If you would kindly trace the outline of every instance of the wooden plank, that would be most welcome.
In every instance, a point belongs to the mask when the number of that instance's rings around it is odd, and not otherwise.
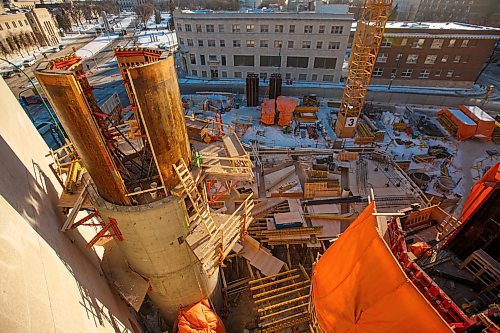
[[[87,180],[84,185],[82,190],[77,200],[76,201],[74,206],[61,229],[63,232],[67,230],[74,222],[77,215],[80,210],[85,199],[88,195],[87,188],[89,184],[89,181]]]

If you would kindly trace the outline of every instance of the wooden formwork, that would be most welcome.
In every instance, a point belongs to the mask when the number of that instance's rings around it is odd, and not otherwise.
[[[499,263],[482,249],[478,249],[470,255],[466,259],[459,267],[461,269],[465,268],[466,269],[473,274],[476,279],[480,281],[486,286],[488,291],[498,287],[500,283],[500,267]]]
[[[304,183],[304,198],[308,199],[318,197],[334,197],[339,196],[341,192],[339,187],[328,187],[328,182],[317,182],[313,183]]]
[[[337,159],[340,161],[351,161],[358,160],[359,158],[359,153],[355,152],[340,152],[339,154],[338,152]]]

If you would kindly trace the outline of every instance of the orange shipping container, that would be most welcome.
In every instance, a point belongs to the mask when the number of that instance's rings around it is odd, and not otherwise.
[[[457,132],[456,135],[459,140],[465,140],[473,137],[476,133],[477,124],[470,118],[459,109],[448,108],[444,108],[437,113],[438,116],[443,115],[445,116],[453,122],[457,128]]]
[[[459,108],[462,112],[474,121],[477,125],[476,134],[475,136],[482,139],[487,141],[491,140],[495,126],[495,120],[483,110],[477,106],[468,106],[460,105]]]
[[[372,202],[328,250],[321,257],[314,269],[312,279],[312,300],[315,316],[322,331],[326,333],[345,332],[394,333],[412,333],[431,332],[436,333],[453,332],[444,320],[422,295],[405,274],[378,231],[376,218],[372,215],[375,209]]]

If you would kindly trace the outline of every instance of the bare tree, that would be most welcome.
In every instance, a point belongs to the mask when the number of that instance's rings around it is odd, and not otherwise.
[[[56,21],[59,27],[60,28],[67,32],[71,31],[71,21],[69,15],[68,15],[66,10],[63,9],[57,13],[55,17],[56,19]]]
[[[79,6],[82,12],[83,16],[88,23],[92,21],[94,15],[93,14],[93,10],[94,4],[91,2],[93,1],[87,1],[79,4]]]
[[[0,53],[5,57],[13,52],[6,40],[0,40]]]
[[[160,24],[161,22],[161,14],[160,10],[155,9],[154,14],[155,25],[156,24]]]
[[[22,40],[19,34],[17,34],[12,36],[14,42],[16,46],[16,48],[21,56],[22,56],[22,52],[23,46]]]
[[[134,10],[139,19],[139,20],[144,26],[147,30],[147,23],[150,17],[153,15],[154,11],[154,6],[150,4],[142,4],[135,7]]]
[[[84,15],[80,4],[72,4],[70,9],[69,13],[74,22],[77,23],[78,27],[82,25],[82,21],[84,17]]]

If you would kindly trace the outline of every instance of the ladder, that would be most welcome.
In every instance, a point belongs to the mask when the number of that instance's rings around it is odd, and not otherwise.
[[[182,186],[186,194],[189,198],[192,204],[194,211],[189,217],[189,225],[193,224],[198,225],[201,221],[206,228],[210,236],[216,233],[216,226],[210,212],[208,204],[203,198],[198,189],[190,171],[188,169],[183,159],[181,159],[178,165],[173,165],[174,169],[180,180]]]

